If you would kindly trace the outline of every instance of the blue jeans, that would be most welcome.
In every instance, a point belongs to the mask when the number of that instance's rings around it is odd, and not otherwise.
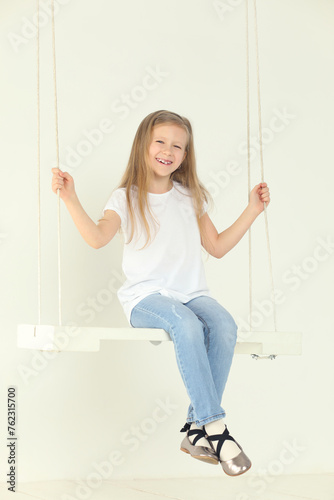
[[[207,296],[199,296],[184,304],[177,300],[164,296],[159,293],[154,293],[144,298],[132,309],[130,322],[133,327],[163,329],[168,332],[173,342],[178,367],[191,402],[188,410],[187,423],[194,422],[200,426],[225,417],[225,412],[221,405],[222,396],[225,388],[233,357],[237,334],[237,325],[232,317],[214,298]]]

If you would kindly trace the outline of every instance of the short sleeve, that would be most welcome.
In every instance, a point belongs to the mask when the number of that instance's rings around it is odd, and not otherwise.
[[[120,188],[115,190],[107,202],[103,210],[103,216],[106,210],[112,210],[116,212],[120,216],[121,220],[121,225],[124,229],[126,227],[127,217],[127,210],[126,193],[124,188]]]

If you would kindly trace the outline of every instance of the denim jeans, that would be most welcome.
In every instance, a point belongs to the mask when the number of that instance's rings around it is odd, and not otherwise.
[[[156,292],[142,299],[132,310],[130,322],[133,327],[163,329],[168,332],[173,342],[178,367],[191,402],[188,410],[187,423],[195,422],[199,426],[227,416],[221,405],[222,397],[228,377],[233,357],[237,334],[237,326],[231,315],[214,298],[207,296],[199,296],[184,304],[179,301]]]

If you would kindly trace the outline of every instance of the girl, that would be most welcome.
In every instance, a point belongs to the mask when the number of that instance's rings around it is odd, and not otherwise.
[[[200,460],[216,464],[220,462],[223,469],[229,475],[239,475],[251,468],[251,462],[240,446],[229,433],[224,422],[225,412],[220,404],[232,362],[238,327],[231,315],[211,295],[207,285],[201,255],[201,245],[212,257],[221,258],[236,245],[270,200],[269,190],[266,183],[257,184],[251,192],[248,206],[237,220],[225,231],[218,233],[207,212],[210,195],[197,176],[191,123],[187,119],[175,113],[162,110],[150,114],[140,124],[133,143],[129,161],[119,187],[112,194],[103,210],[103,216],[96,224],[84,211],[75,192],[73,178],[65,172],[53,167],[52,189],[55,193],[60,189],[60,195],[84,240],[92,247],[98,249],[110,242],[118,230],[123,232],[126,239],[124,247],[123,268],[127,280],[117,292],[130,326],[137,328],[157,328],[167,330],[174,344],[177,364],[191,402],[182,432],[187,432],[181,444],[181,450]]]

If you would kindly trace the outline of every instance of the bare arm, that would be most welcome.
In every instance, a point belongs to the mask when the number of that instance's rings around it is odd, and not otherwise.
[[[228,228],[220,233],[219,234],[207,213],[202,216],[201,221],[205,232],[205,236],[202,240],[202,245],[208,252],[208,253],[217,258],[221,258],[233,248],[241,239],[248,230],[257,217],[264,210],[264,203],[268,204],[270,200],[269,190],[266,183],[261,183],[252,190],[249,204],[236,221]]]
[[[76,226],[84,240],[93,248],[98,249],[109,243],[115,235],[120,226],[121,222],[120,216],[115,212],[111,210],[107,210],[103,218],[99,220],[97,224],[89,217],[83,208],[77,196],[75,198],[68,200],[65,204]]]
[[[106,211],[103,218],[99,220],[97,224],[90,218],[83,208],[79,200],[75,191],[73,178],[69,174],[58,169],[52,169],[53,174],[52,183],[52,188],[55,193],[60,189],[60,197],[64,202],[76,226],[84,240],[92,247],[96,249],[101,248],[111,241],[117,232],[121,224],[120,216],[115,212],[111,210]]]

